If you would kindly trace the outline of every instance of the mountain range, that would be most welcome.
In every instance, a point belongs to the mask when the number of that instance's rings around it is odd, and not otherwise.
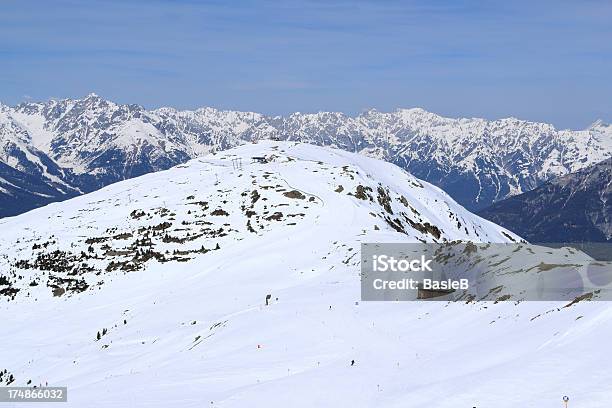
[[[148,110],[138,105],[120,105],[90,93],[86,98],[28,102],[12,107],[0,104],[0,216],[14,215],[42,205],[92,191],[115,182],[155,171],[163,170],[212,151],[220,151],[248,142],[266,139],[296,141],[339,148],[392,162],[418,177],[442,188],[469,210],[483,209],[502,199],[531,190],[552,178],[576,171],[612,156],[612,126],[599,121],[582,131],[558,130],[551,125],[510,118],[491,121],[477,118],[450,119],[419,109],[401,109],[387,113],[371,110],[356,116],[333,112],[321,112],[312,114],[296,113],[286,116],[268,116],[251,112],[228,111],[206,108],[191,111],[166,108]]]

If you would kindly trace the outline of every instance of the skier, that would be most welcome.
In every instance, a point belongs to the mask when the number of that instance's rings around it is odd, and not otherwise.
[[[351,360],[351,366],[354,366],[355,364],[355,360],[353,360],[355,359]]]

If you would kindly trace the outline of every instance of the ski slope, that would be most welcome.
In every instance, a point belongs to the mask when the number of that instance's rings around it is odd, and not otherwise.
[[[0,296],[0,368],[14,375],[14,384],[69,386],[67,406],[74,407],[479,407],[559,407],[564,394],[583,407],[608,407],[612,398],[610,365],[612,358],[603,350],[612,330],[612,309],[607,302],[579,302],[569,307],[553,302],[448,303],[444,302],[360,302],[359,251],[360,242],[441,242],[464,239],[479,242],[520,242],[520,237],[466,211],[439,189],[417,179],[391,164],[334,149],[288,142],[261,142],[197,159],[171,169],[114,184],[92,193],[0,221],[0,273],[9,279],[12,296]]]

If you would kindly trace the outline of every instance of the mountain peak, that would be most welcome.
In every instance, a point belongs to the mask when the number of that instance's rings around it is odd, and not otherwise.
[[[80,100],[76,100],[77,104],[83,104],[89,106],[109,106],[113,107],[116,106],[121,106],[114,102],[103,98],[99,95],[93,92],[91,92],[84,98]]]

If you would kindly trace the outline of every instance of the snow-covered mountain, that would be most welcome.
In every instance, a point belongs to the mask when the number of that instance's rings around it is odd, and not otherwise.
[[[37,103],[24,103],[13,108],[3,107],[0,113],[4,121],[14,122],[23,134],[23,142],[45,154],[71,177],[61,179],[75,190],[89,191],[114,182],[154,171],[166,169],[211,151],[227,149],[249,141],[265,139],[290,140],[333,146],[387,160],[444,189],[460,203],[472,210],[487,207],[493,202],[534,188],[553,177],[576,171],[612,156],[612,126],[599,122],[584,131],[556,130],[552,125],[524,121],[512,118],[492,121],[481,119],[450,119],[419,109],[402,109],[388,113],[371,110],[355,117],[333,112],[310,114],[295,113],[285,117],[272,117],[250,112],[222,111],[210,108],[182,111],[170,108],[147,110],[137,105],[119,105],[92,94],[81,100],[54,100]],[[11,196],[12,190],[6,189],[2,194]]]
[[[503,200],[478,213],[484,217],[513,230],[531,242],[612,242],[612,157],[599,163],[573,173],[556,178],[531,191]]]
[[[31,143],[30,135],[26,129],[7,112],[9,108],[0,105],[0,215],[11,215],[20,213],[26,210],[44,205],[49,202],[67,199],[81,193],[70,170],[63,169],[53,160]]]
[[[390,231],[400,234],[401,239],[416,242],[474,241],[479,242],[520,242],[521,238],[509,231],[468,212],[440,189],[416,178],[393,164],[337,149],[293,142],[261,141],[195,159],[166,171],[152,173],[103,188],[95,192],[60,203],[55,203],[20,216],[0,221],[4,234],[0,239],[5,257],[1,261],[14,278],[22,273],[16,270],[40,269],[52,272],[41,278],[47,286],[56,287],[53,272],[79,272],[66,275],[68,285],[93,286],[101,271],[144,269],[148,261],[183,262],[207,253],[219,244],[244,240],[249,237],[292,231],[305,223],[321,234],[331,226],[350,230],[350,235],[388,236]],[[21,285],[11,288],[27,291],[30,280],[21,278]],[[340,250],[350,256],[356,254],[356,248]],[[83,278],[78,285],[77,278],[82,271]]]
[[[410,175],[391,164],[335,149],[285,142],[259,142],[193,160],[174,168],[127,180],[75,198],[0,221],[0,270],[4,279],[0,283],[0,384],[68,386],[68,406],[279,407],[345,406],[356,407],[392,407],[523,406],[554,407],[565,393],[589,408],[609,406],[610,357],[601,351],[601,340],[612,335],[612,310],[607,302],[579,302],[571,305],[543,302],[359,302],[359,243],[364,242],[439,242],[451,240],[514,242],[519,237],[466,211],[441,190]]]

